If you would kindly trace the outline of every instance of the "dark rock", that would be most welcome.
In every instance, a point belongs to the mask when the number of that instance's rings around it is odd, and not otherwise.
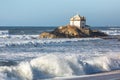
[[[92,35],[94,37],[103,37],[108,36],[108,35],[104,33],[97,30],[92,30],[91,36]]]
[[[55,29],[54,31],[50,32],[44,32],[40,34],[40,38],[79,38],[92,37],[101,37],[106,36],[108,35],[104,33],[96,30],[92,30],[89,28],[80,28],[80,29],[74,26],[66,25],[68,26],[62,26]]]

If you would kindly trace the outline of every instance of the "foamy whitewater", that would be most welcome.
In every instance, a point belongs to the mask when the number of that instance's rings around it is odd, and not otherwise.
[[[106,40],[98,38],[87,38],[61,39],[39,39],[38,37],[40,33],[46,31],[50,31],[54,29],[54,27],[52,28],[46,28],[48,27],[42,28],[26,28],[20,27],[18,28],[14,27],[12,28],[0,28],[0,80],[33,80],[48,79],[52,79],[56,77],[63,77],[78,76],[99,73],[116,70],[120,70],[120,41],[117,39],[110,39]],[[108,34],[113,36],[118,35],[120,35],[120,28],[118,27],[108,27],[110,28],[105,27],[101,28],[100,27],[96,29],[98,29]]]

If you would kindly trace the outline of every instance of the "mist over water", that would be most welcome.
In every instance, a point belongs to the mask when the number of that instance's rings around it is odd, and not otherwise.
[[[39,33],[46,31],[50,31],[54,29],[55,28],[49,28],[45,27],[47,28],[0,28],[0,80],[30,80],[45,79],[59,77],[78,76],[92,74],[98,73],[115,70],[120,70],[120,41],[117,39],[110,39],[106,40],[98,38],[86,38],[62,39],[64,38],[58,39],[38,39]],[[110,27],[100,28],[100,27],[96,29],[98,29],[108,34],[113,36],[118,35],[120,35],[120,28],[118,27]]]

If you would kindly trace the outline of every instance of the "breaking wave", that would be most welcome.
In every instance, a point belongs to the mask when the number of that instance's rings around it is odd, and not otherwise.
[[[0,38],[4,38],[9,36],[9,31],[7,30],[0,30]]]
[[[110,30],[103,30],[101,31],[109,35],[120,35],[120,28],[110,28]]]
[[[91,74],[107,71],[117,70],[120,69],[120,56],[116,55],[112,56],[114,55],[105,56],[107,55],[96,57],[84,59],[81,59],[81,56],[75,55],[70,54],[72,55],[63,56],[55,54],[47,54],[40,57],[33,59],[29,61],[24,61],[15,66],[0,66],[0,80],[31,80],[44,79],[58,77],[75,76],[73,75],[78,76],[87,74]]]
[[[30,45],[28,46],[33,45],[38,46],[42,44],[47,44],[56,43],[60,43],[71,42],[84,41],[98,40],[102,40],[99,38],[78,38],[80,39],[75,38],[73,39],[37,39],[33,40],[29,39],[31,40],[17,39],[9,39],[7,40],[8,39],[3,39],[0,43],[1,46],[11,47],[12,46],[21,46]],[[6,41],[4,44],[4,40],[6,40]],[[14,42],[12,41],[14,40]],[[2,43],[2,41],[3,41],[3,42]]]

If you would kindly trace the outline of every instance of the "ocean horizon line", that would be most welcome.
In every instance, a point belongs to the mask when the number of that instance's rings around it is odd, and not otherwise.
[[[0,26],[1,27],[60,27],[58,26]]]
[[[34,28],[42,27],[40,28],[45,27],[60,27],[58,25],[56,26],[0,26],[0,28],[3,27],[7,27],[5,28],[10,27],[8,28],[13,27],[23,27],[26,28],[24,27],[28,28],[31,27],[29,28],[33,27],[31,28],[36,27]],[[113,25],[109,26],[105,25],[103,26],[89,26],[92,27],[120,27],[120,25],[118,26],[111,26]]]

